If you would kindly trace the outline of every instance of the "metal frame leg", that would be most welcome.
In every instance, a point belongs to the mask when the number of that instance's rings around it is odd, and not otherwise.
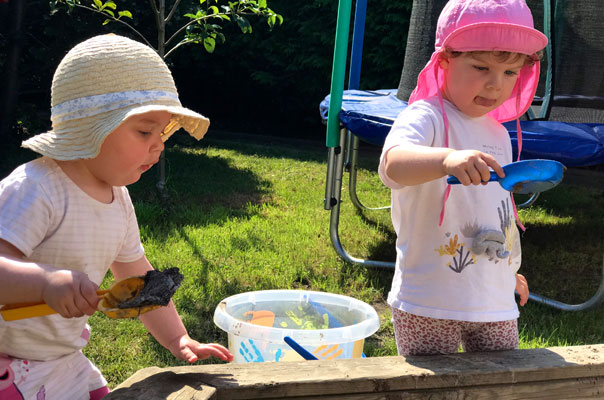
[[[390,262],[360,259],[352,256],[346,252],[341,243],[338,230],[339,226],[339,215],[341,200],[342,179],[344,167],[344,155],[342,150],[345,145],[347,132],[346,129],[340,129],[340,144],[338,147],[329,149],[328,162],[327,185],[326,191],[325,208],[331,210],[330,219],[330,237],[332,245],[340,257],[349,262],[369,267],[373,267],[389,269],[394,269],[395,262]],[[330,197],[326,197],[329,192]]]
[[[517,208],[520,209],[527,207],[533,204],[538,198],[540,193],[532,193],[531,197],[528,200],[521,204],[517,205]]]
[[[359,138],[351,133],[350,131],[347,131],[346,139],[347,145],[347,151],[346,156],[347,160],[345,164],[346,169],[349,173],[349,193],[351,201],[356,208],[360,210],[386,210],[391,208],[391,206],[373,207],[369,207],[362,204],[357,194],[356,188],[357,178],[358,160]]]
[[[530,293],[529,295],[529,299],[542,304],[564,311],[580,311],[589,309],[599,305],[604,301],[604,256],[603,258],[602,275],[602,279],[598,288],[593,296],[585,302],[578,304],[568,304],[542,296],[538,294]]]

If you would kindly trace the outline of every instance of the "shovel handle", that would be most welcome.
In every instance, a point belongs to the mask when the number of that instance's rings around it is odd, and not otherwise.
[[[284,341],[294,350],[301,356],[306,360],[318,360],[318,358],[304,348],[293,339],[289,336],[285,336]]]
[[[490,171],[490,177],[488,181],[486,182],[492,182],[497,181],[500,179],[499,177],[495,171]],[[460,182],[455,176],[451,176],[447,179],[447,183],[450,184],[460,184]]]
[[[50,306],[43,302],[37,302],[35,303],[18,303],[5,305],[0,309],[0,313],[5,321],[11,321],[50,315],[56,313]],[[97,290],[96,292],[98,296],[102,296],[108,292],[108,290]]]

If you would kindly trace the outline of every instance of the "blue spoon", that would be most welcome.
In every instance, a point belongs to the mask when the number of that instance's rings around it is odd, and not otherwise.
[[[285,335],[284,340],[293,350],[294,350],[301,356],[306,360],[318,360],[318,358],[309,352],[300,345],[290,337]]]
[[[532,160],[526,160],[510,163],[502,167],[505,173],[505,177],[501,178],[493,171],[491,171],[489,182],[498,181],[503,188],[514,193],[524,194],[537,193],[551,189],[560,183],[566,168],[562,163],[553,160],[536,159]],[[460,182],[456,177],[450,176],[446,182],[450,184],[459,184]]]

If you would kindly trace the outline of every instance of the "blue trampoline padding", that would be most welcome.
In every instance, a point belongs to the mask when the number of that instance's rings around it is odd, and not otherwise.
[[[342,106],[339,117],[341,122],[346,128],[365,141],[378,146],[382,146],[387,135],[394,121],[400,112],[405,108],[407,103],[400,100],[396,97],[397,89],[387,89],[383,90],[370,91],[354,90],[345,90],[343,95]],[[327,120],[330,96],[328,95],[320,104],[320,113],[323,120]]]
[[[595,165],[604,163],[604,125],[588,123],[568,123],[556,121],[521,121],[522,137],[522,144],[521,159],[531,159],[542,158],[556,160],[570,167]],[[515,159],[517,152],[517,130],[515,121],[503,123],[510,134]]]
[[[595,165],[604,163],[604,124],[580,123],[568,123],[556,121],[521,121],[523,143],[521,159],[535,159],[539,158],[556,160],[567,166],[584,166]],[[345,90],[343,94],[342,109],[339,116],[341,124],[361,139],[374,145],[382,146],[387,135],[394,121],[400,112],[404,110],[407,104],[396,97],[397,89],[383,89],[373,91],[351,90]],[[504,124],[510,134],[514,154],[517,154],[516,121],[511,121]],[[330,96],[328,95],[320,104],[320,113],[323,120],[327,120]]]

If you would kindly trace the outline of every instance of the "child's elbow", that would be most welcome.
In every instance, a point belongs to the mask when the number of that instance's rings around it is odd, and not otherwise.
[[[384,165],[384,172],[387,177],[393,181],[401,184],[405,184],[405,177],[403,171],[400,164],[395,161],[386,161]]]

